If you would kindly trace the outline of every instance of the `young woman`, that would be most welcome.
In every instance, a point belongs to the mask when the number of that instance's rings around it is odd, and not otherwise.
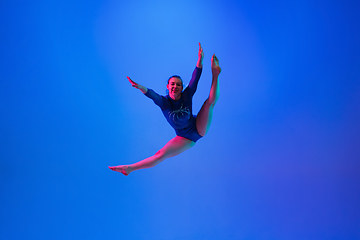
[[[202,106],[196,117],[192,113],[192,99],[202,72],[202,64],[204,56],[203,50],[199,42],[198,61],[189,84],[187,88],[183,91],[183,80],[178,76],[174,76],[170,77],[167,84],[168,96],[162,96],[151,90],[135,82],[127,77],[132,86],[138,89],[148,97],[152,99],[156,105],[160,107],[166,119],[175,130],[177,136],[172,139],[162,148],[152,156],[133,164],[109,167],[111,170],[123,173],[126,176],[133,171],[141,169],[153,167],[164,160],[177,155],[194,146],[196,141],[203,137],[208,132],[212,119],[213,109],[219,97],[219,88],[218,77],[221,71],[217,57],[213,55],[211,60],[212,78],[212,83],[209,96]]]

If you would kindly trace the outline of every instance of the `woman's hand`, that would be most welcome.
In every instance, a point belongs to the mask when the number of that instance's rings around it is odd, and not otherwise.
[[[131,78],[127,76],[127,78],[132,85],[132,87],[134,87],[138,89],[139,89],[139,84],[138,84],[132,80],[131,79]]]
[[[201,46],[201,44],[199,41],[199,46],[198,59],[197,66],[198,68],[202,68],[202,64],[204,56],[204,54],[203,50]]]
[[[131,84],[132,86],[133,87],[140,90],[141,92],[145,94],[147,92],[147,88],[139,84],[138,84],[132,80],[131,79],[131,78],[127,76],[127,78]]]
[[[204,58],[203,47],[202,49],[201,44],[199,41],[199,52],[198,53],[199,59],[203,59]]]

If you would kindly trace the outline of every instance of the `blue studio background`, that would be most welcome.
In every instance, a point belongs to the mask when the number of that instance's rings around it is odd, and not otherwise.
[[[119,1],[113,0],[35,1],[2,0],[0,4],[1,63],[0,112],[0,185],[1,189],[0,212],[1,239],[269,239],[360,239],[360,58],[360,1],[263,1],[187,1]],[[216,52],[223,70],[220,76],[220,98],[215,108],[212,125],[208,134],[191,149],[152,168],[135,172],[126,177],[107,168],[112,165],[133,163],[153,154],[175,135],[156,105],[128,83],[126,76],[165,95],[167,77],[178,74],[188,83],[197,60],[198,42],[202,43],[205,55],[204,69],[194,101],[194,113],[198,111],[209,93],[211,77],[210,56]]]

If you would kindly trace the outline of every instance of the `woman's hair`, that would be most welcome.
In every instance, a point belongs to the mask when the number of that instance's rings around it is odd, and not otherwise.
[[[167,84],[169,84],[170,79],[173,78],[177,78],[181,80],[182,86],[184,86],[183,81],[180,76],[176,75],[171,76],[167,81]],[[166,94],[169,94],[168,88],[166,91]]]

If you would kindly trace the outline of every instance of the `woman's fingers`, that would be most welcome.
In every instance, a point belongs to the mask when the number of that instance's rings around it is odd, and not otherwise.
[[[130,79],[131,78],[127,76],[127,77],[129,81],[132,85],[132,86],[137,88],[138,84],[134,82],[134,81]]]
[[[127,79],[130,81],[128,82],[134,83],[131,79],[131,78],[127,76]]]
[[[198,54],[199,58],[201,58],[202,59],[204,55],[203,50],[201,46],[201,44],[199,41],[199,50]]]

